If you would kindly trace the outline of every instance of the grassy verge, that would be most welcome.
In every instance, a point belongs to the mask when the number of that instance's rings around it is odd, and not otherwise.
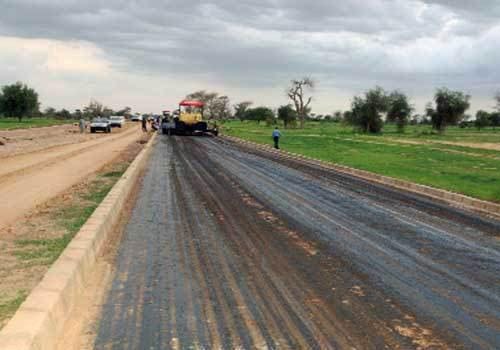
[[[56,224],[64,233],[61,237],[44,239],[25,239],[16,241],[17,249],[14,253],[18,259],[28,264],[47,265],[51,265],[59,256],[82,226],[92,214],[127,168],[128,163],[121,163],[120,168],[100,175],[90,183],[84,192],[77,194],[72,205],[65,207],[59,209],[53,213],[53,219]]]
[[[283,149],[319,159],[418,183],[448,190],[491,201],[500,202],[500,152],[479,150],[474,148],[429,144],[396,144],[390,140],[396,134],[390,132],[375,136],[354,133],[352,129],[330,123],[310,123],[304,130],[294,129],[284,130],[281,145]],[[250,122],[229,122],[224,124],[223,130],[225,134],[265,144],[271,144],[271,127]],[[477,139],[478,134],[475,130],[471,137],[466,130],[455,128],[454,132],[455,136],[461,132],[465,138]],[[497,135],[490,130],[486,131],[491,134],[489,142]],[[414,134],[411,127],[407,134]],[[440,135],[429,135],[431,139]]]
[[[133,142],[117,158],[100,171],[83,182],[75,185],[70,189],[45,203],[25,215],[24,219],[16,222],[5,234],[0,236],[0,329],[5,325],[33,288],[38,284],[52,264],[60,255],[76,234],[109,192],[144,146],[141,142]]]
[[[20,122],[15,118],[0,118],[0,130],[9,130],[27,128],[41,127],[66,124],[74,123],[74,120],[62,120],[46,118],[29,118],[24,119]]]
[[[0,324],[4,320],[13,316],[13,315],[25,299],[28,294],[25,290],[17,291],[17,295],[13,297],[4,297],[0,296]]]
[[[91,215],[126,169],[129,163],[118,164],[113,170],[100,175],[74,194],[70,204],[56,209],[49,214],[47,219],[51,221],[51,229],[62,234],[54,238],[20,239],[15,241],[12,253],[17,262],[16,267],[17,273],[24,271],[45,271],[60,255],[75,235]],[[15,312],[25,299],[29,293],[26,289],[14,289],[0,296],[0,328]]]

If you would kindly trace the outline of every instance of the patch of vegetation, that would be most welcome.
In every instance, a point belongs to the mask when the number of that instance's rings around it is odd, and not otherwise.
[[[123,163],[117,169],[103,174],[99,176],[87,186],[86,190],[76,196],[75,204],[60,209],[53,214],[54,221],[56,222],[58,227],[63,229],[65,233],[63,236],[57,238],[43,239],[19,240],[15,242],[18,247],[14,254],[17,258],[27,263],[31,263],[35,262],[40,265],[51,265],[59,256],[83,225],[106,196],[116,182],[124,172],[129,163]]]
[[[279,145],[285,150],[306,155],[311,157],[413,182],[440,188],[491,201],[500,202],[500,159],[500,152],[464,147],[435,144],[395,144],[394,137],[398,137],[436,140],[471,140],[482,139],[482,135],[488,134],[489,139],[500,143],[500,130],[484,129],[480,133],[476,130],[472,130],[449,127],[446,135],[429,134],[424,137],[422,131],[431,131],[430,126],[408,126],[405,134],[398,133],[396,126],[385,127],[382,135],[371,135],[355,133],[350,127],[335,123],[308,122],[303,129],[282,129],[284,135]],[[223,129],[225,134],[265,144],[272,144],[271,132],[273,127],[250,122],[231,121],[224,124]],[[459,153],[461,152],[475,153],[474,155]]]
[[[73,120],[64,120],[48,118],[34,118],[24,119],[21,121],[15,118],[0,118],[0,130],[8,130],[28,128],[43,127],[57,125],[67,124],[76,122]]]
[[[27,291],[21,290],[20,290],[14,298],[6,299],[1,302],[0,303],[0,324],[6,319],[11,317],[19,307],[24,301],[28,295]]]
[[[125,172],[122,170],[118,171],[113,171],[106,173],[101,176],[105,177],[119,177]]]

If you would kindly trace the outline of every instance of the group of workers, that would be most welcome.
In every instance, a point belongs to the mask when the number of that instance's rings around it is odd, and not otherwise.
[[[150,127],[152,131],[158,131],[160,127],[161,120],[160,116],[155,116],[150,119],[149,118]],[[148,118],[144,117],[143,117],[141,121],[142,126],[142,130],[143,132],[147,132],[148,131],[147,126],[148,122]]]

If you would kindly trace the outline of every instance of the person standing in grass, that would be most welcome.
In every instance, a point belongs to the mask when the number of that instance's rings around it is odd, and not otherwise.
[[[281,136],[282,136],[280,131],[279,131],[278,127],[274,127],[276,128],[274,129],[272,135],[274,142],[274,147],[275,149],[279,149],[279,141]]]

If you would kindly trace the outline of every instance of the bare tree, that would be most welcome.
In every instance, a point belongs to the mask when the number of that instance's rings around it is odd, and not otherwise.
[[[292,80],[291,85],[287,91],[287,94],[291,101],[293,102],[295,109],[300,121],[300,128],[304,128],[304,123],[309,106],[312,100],[312,96],[308,97],[305,96],[306,91],[315,87],[315,83],[310,77],[305,77],[300,80]]]

